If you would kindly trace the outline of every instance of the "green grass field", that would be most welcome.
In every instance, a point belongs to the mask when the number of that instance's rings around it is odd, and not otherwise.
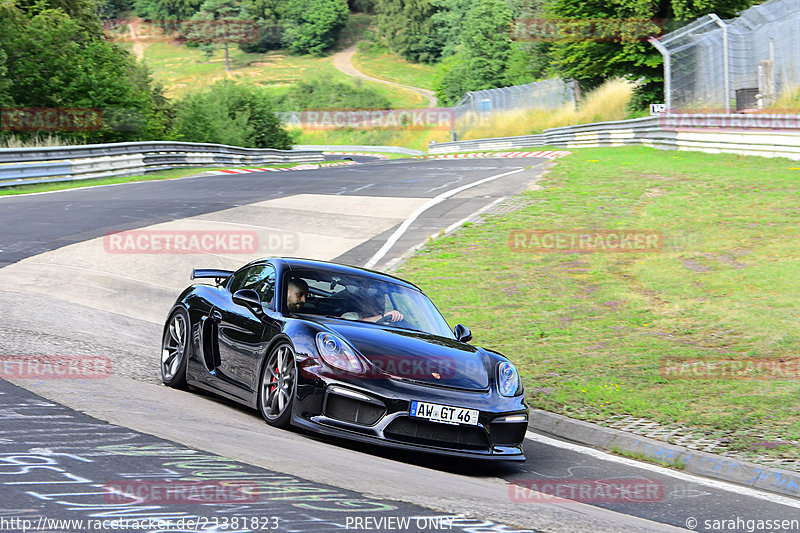
[[[164,87],[166,95],[171,98],[179,97],[188,91],[209,86],[226,77],[246,83],[267,87],[277,94],[287,89],[290,84],[303,80],[318,79],[355,84],[355,79],[340,72],[333,65],[331,56],[322,57],[290,55],[282,51],[275,51],[263,54],[244,53],[236,46],[229,47],[230,71],[226,76],[223,49],[216,50],[210,59],[200,50],[169,42],[149,42],[141,47],[142,60],[151,69],[154,79]],[[428,103],[423,97],[407,89],[391,87],[384,84],[360,81],[392,101],[393,108],[410,108],[425,107]],[[133,50],[133,44],[122,44],[127,50]]]
[[[665,359],[712,362],[768,360],[790,363],[800,357],[800,223],[800,163],[787,160],[657,150],[641,147],[574,150],[533,188],[516,199],[525,207],[511,213],[494,215],[428,245],[399,269],[401,275],[416,282],[435,300],[452,324],[463,323],[472,328],[476,343],[502,351],[519,366],[531,405],[587,420],[602,420],[614,415],[629,415],[695,427],[705,435],[726,439],[731,448],[742,452],[799,457],[800,447],[790,441],[800,439],[800,375],[782,377],[771,372],[746,372],[720,377],[689,375],[677,380],[665,376]],[[512,251],[508,236],[515,230],[566,230],[583,228],[659,232],[664,238],[661,252],[572,253]]]
[[[365,47],[361,47],[353,57],[352,62],[355,67],[362,72],[374,77],[397,83],[433,90],[433,79],[436,68],[430,65],[412,63],[405,60],[396,53],[388,51],[372,51]]]

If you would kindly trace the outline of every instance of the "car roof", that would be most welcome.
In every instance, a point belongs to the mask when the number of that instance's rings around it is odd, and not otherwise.
[[[264,258],[251,262],[250,265],[267,262],[271,262],[282,267],[282,269],[292,270],[315,269],[324,270],[345,275],[360,275],[387,282],[398,284],[417,291],[422,292],[420,288],[410,282],[394,276],[376,271],[332,262],[290,257],[276,257],[274,258]]]

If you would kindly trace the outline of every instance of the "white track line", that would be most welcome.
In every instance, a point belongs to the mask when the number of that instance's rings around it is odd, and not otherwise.
[[[525,435],[527,439],[558,448],[565,449],[598,459],[609,461],[653,472],[697,484],[775,503],[800,509],[800,500],[786,496],[762,491],[752,488],[690,474],[619,456],[588,447],[551,438],[528,431]]]
[[[488,177],[469,184],[458,187],[445,192],[433,198],[421,206],[409,216],[384,244],[365,264],[365,268],[372,268],[382,259],[417,218],[426,210],[440,203],[444,200],[462,191],[494,180],[509,175],[524,171],[526,167],[515,170]]]

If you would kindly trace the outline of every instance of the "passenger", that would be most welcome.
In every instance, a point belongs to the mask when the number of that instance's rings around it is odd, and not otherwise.
[[[385,297],[381,295],[365,298],[362,303],[362,310],[359,312],[347,312],[342,315],[342,318],[353,320],[359,320],[373,322],[378,322],[384,319],[393,322],[403,320],[404,315],[395,309],[385,312]]]

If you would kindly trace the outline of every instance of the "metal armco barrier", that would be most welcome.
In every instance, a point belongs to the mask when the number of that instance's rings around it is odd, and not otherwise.
[[[252,166],[276,163],[309,162],[320,162],[325,160],[321,150],[291,150],[255,149],[213,144],[178,142],[133,142],[123,143],[57,147],[0,149],[0,187],[12,186],[24,184],[139,175],[149,172],[181,167]]]
[[[635,145],[644,145],[667,150],[688,150],[712,153],[730,153],[771,157],[784,157],[800,161],[800,115],[759,114],[666,114],[642,118],[548,129],[541,134],[524,136],[473,140],[431,144],[428,152],[432,154],[465,151],[518,149],[545,146],[572,148]]]
[[[295,145],[293,149],[300,150],[313,150],[336,151],[372,152],[394,153],[399,154],[416,156],[425,154],[425,152],[418,150],[394,146],[351,145]]]

